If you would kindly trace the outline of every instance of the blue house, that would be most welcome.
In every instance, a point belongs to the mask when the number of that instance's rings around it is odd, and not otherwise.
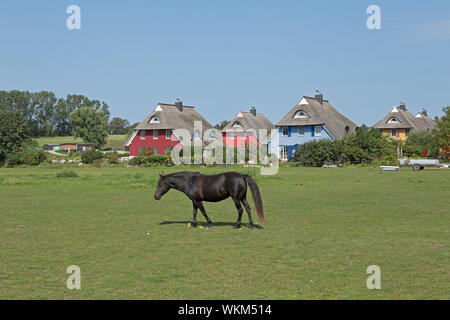
[[[357,125],[337,111],[328,101],[323,99],[323,95],[318,91],[316,91],[314,98],[305,96],[275,125],[276,129],[269,143],[269,149],[272,154],[276,154],[281,161],[289,161],[298,147],[303,144],[310,141],[322,139],[336,140],[341,138],[346,134],[355,132]]]

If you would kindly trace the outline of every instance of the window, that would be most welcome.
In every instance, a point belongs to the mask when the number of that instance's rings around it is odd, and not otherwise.
[[[153,130],[153,139],[158,139],[158,130]]]
[[[405,136],[409,136],[410,130],[411,129],[405,129]]]
[[[349,126],[346,126],[345,129],[345,134],[348,134],[350,130]]]
[[[304,126],[299,126],[298,129],[298,136],[304,136],[305,134],[304,130]]]
[[[154,147],[153,150],[153,154],[157,154],[158,152],[158,151],[157,147]]]
[[[153,117],[150,119],[150,123],[160,123],[160,119],[157,117]]]
[[[139,147],[139,156],[147,156],[151,154],[151,147],[146,146],[144,147]]]
[[[306,119],[309,118],[309,117],[306,112],[305,112],[302,110],[298,111],[297,111],[294,116],[294,118]]]
[[[238,121],[234,122],[235,123],[231,126],[234,127],[242,127],[241,123]]]
[[[143,140],[145,139],[145,130],[141,130],[140,133],[140,139]]]
[[[314,129],[314,135],[317,136],[321,136],[321,132],[322,130],[321,126],[315,126]]]
[[[397,118],[393,117],[394,118],[390,118],[387,123],[400,123],[400,122]]]
[[[282,131],[282,135],[285,136],[289,136],[289,128],[287,127],[283,127]]]
[[[391,132],[391,136],[395,136],[393,137],[397,136],[397,130],[396,129],[392,129]]]
[[[280,146],[280,159],[283,160],[287,160],[288,156],[288,151],[287,146]]]
[[[166,130],[166,139],[171,139],[172,131],[173,130],[168,129],[170,130]]]

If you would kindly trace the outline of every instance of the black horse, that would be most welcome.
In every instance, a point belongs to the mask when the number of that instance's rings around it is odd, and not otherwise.
[[[249,228],[253,228],[253,222],[251,214],[251,209],[246,199],[247,189],[247,182],[250,188],[259,220],[264,223],[264,217],[262,201],[259,189],[255,181],[250,176],[241,174],[236,172],[230,172],[214,175],[204,175],[197,172],[181,172],[165,175],[160,175],[157,188],[154,195],[155,200],[160,200],[163,195],[173,188],[186,194],[193,201],[193,220],[192,227],[197,227],[197,210],[199,208],[211,228],[212,222],[206,213],[202,201],[217,202],[225,199],[231,196],[238,211],[238,219],[235,228],[240,228],[243,210],[241,203],[243,204],[248,214],[249,220]]]

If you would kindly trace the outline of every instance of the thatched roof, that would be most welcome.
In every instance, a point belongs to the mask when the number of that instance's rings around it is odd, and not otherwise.
[[[385,117],[374,125],[375,128],[382,129],[413,129],[414,131],[425,130],[432,130],[437,128],[435,121],[430,118],[425,110],[421,111],[415,116],[411,114],[404,104],[400,104],[399,106],[395,106]]]
[[[159,103],[152,113],[145,118],[142,122],[138,124],[135,130],[147,130],[170,129],[174,130],[179,129],[187,129],[192,135],[194,132],[194,121],[202,121],[202,131],[212,128],[211,124],[207,121],[197,112],[193,106],[182,106],[180,110],[176,105],[170,104]],[[150,122],[154,117],[158,118],[159,122]]]
[[[288,126],[323,125],[332,136],[336,139],[340,139],[347,133],[354,133],[357,127],[356,124],[341,114],[330,104],[328,100],[322,100],[322,104],[315,98],[305,96],[276,124],[277,127]],[[301,111],[305,112],[308,116],[305,118],[295,118],[296,114]]]
[[[227,132],[231,131],[242,132],[252,129],[256,130],[258,136],[260,129],[267,129],[268,131],[274,126],[264,115],[260,113],[256,113],[256,110],[254,110],[254,113],[250,112],[239,112],[237,116],[226,125],[222,130],[222,132]]]

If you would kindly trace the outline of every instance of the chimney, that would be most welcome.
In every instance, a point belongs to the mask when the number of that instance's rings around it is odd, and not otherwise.
[[[178,111],[183,111],[183,105],[182,101],[177,98],[175,102],[175,106],[180,110]]]
[[[399,106],[397,107],[400,109],[404,111],[406,111],[406,104],[404,102],[400,102]]]
[[[315,98],[322,106],[323,102],[323,95],[320,91],[316,90],[315,94]]]
[[[251,107],[250,110],[251,114],[254,116],[256,116],[256,108],[255,107]]]

